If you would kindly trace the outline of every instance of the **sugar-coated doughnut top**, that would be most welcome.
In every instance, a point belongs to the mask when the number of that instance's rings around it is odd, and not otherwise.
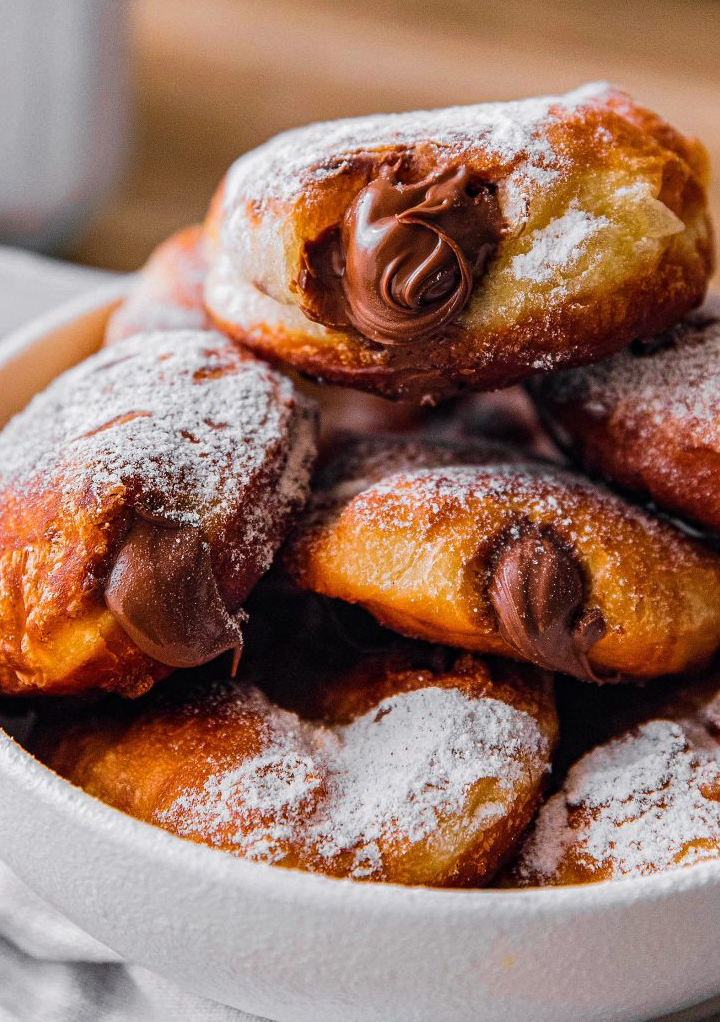
[[[0,488],[20,491],[53,485],[78,493],[86,489],[99,498],[110,490],[123,489],[136,496],[146,510],[180,524],[196,524],[206,514],[232,512],[255,484],[269,457],[281,465],[286,456],[289,416],[296,399],[292,383],[270,367],[242,353],[219,334],[194,330],[137,335],[97,354],[57,379],[8,424],[0,437]],[[283,474],[281,503],[292,504],[307,485],[307,465],[298,457],[294,471]],[[297,437],[306,454],[312,443],[309,427],[305,438]],[[251,519],[263,508],[252,507]]]
[[[657,719],[587,754],[571,769],[563,790],[548,801],[517,866],[518,877],[534,882],[563,882],[565,869],[598,870],[605,877],[639,876],[708,858],[708,845],[717,847],[720,830],[720,803],[717,797],[720,774],[718,760],[692,747],[680,723]]]
[[[584,107],[604,106],[611,96],[616,102],[630,102],[624,94],[603,81],[587,84],[565,95],[553,95],[503,103],[487,103],[397,114],[362,117],[315,124],[285,132],[238,160],[230,170],[225,187],[226,208],[252,200],[259,212],[265,204],[293,204],[308,186],[341,171],[343,158],[388,147],[406,148],[419,145],[431,146],[444,155],[460,159],[469,151],[481,146],[505,165],[521,161],[524,176],[541,184],[555,177],[562,169],[566,158],[549,143],[544,130],[548,124]]]
[[[473,787],[482,781],[495,784],[495,800],[484,807],[488,824],[507,813],[506,800],[539,769],[549,753],[550,741],[532,715],[497,698],[470,698],[458,690],[431,686],[390,696],[349,724],[332,727],[311,724],[269,703],[256,688],[239,688],[225,701],[224,714],[255,712],[263,720],[260,753],[235,765],[218,764],[200,789],[189,787],[157,819],[183,836],[198,837],[227,846],[229,820],[238,821],[232,850],[245,857],[268,862],[279,861],[289,840],[308,846],[320,860],[331,861],[340,854],[353,854],[352,877],[357,878],[382,876],[382,844],[392,837],[413,844],[430,839],[442,819],[463,813]],[[251,826],[255,818],[266,822],[260,828]]]
[[[666,334],[646,342],[642,342],[604,362],[577,370],[568,370],[543,383],[559,403],[580,401],[589,414],[602,419],[616,415],[644,430],[666,429],[669,423],[682,424],[682,442],[692,441],[701,446],[720,447],[720,303],[710,302],[704,310],[694,314]]]

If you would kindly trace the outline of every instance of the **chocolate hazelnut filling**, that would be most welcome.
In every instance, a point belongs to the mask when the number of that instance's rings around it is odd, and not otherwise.
[[[106,605],[124,631],[141,650],[159,662],[172,667],[194,667],[207,662],[232,648],[237,661],[243,642],[239,621],[243,615],[232,616],[222,600],[212,568],[210,549],[196,526],[174,524],[139,512],[118,554],[105,588]]]
[[[495,251],[502,229],[502,219],[493,185],[473,182],[466,167],[452,168],[413,184],[402,184],[397,177],[397,167],[384,166],[378,177],[361,190],[347,209],[342,222],[305,246],[298,285],[302,294],[301,308],[308,317],[331,327],[353,327],[366,337],[386,345],[409,343],[428,337],[460,314]]]
[[[528,524],[519,538],[508,543],[498,558],[490,584],[489,595],[502,637],[519,655],[545,668],[571,675],[582,680],[609,680],[597,676],[588,662],[587,652],[606,634],[606,624],[600,610],[593,609],[582,612],[584,589],[580,565],[551,528]]]

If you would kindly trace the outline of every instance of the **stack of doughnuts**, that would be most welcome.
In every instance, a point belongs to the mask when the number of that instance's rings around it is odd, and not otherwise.
[[[720,310],[705,296],[714,261],[705,149],[614,87],[594,83],[562,96],[317,124],[284,134],[236,161],[218,188],[204,223],[183,230],[159,247],[110,318],[102,350],[55,381],[0,433],[0,696],[30,700],[37,720],[28,744],[42,761],[95,798],[181,838],[248,859],[352,880],[455,887],[556,885],[648,874],[720,857]]]

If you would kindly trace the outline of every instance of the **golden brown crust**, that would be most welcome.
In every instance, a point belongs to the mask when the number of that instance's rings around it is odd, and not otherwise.
[[[639,336],[665,329],[702,300],[712,265],[712,242],[706,210],[707,159],[700,144],[683,136],[616,90],[586,90],[547,102],[471,108],[313,127],[280,138],[238,162],[216,197],[206,225],[210,270],[205,302],[219,328],[263,355],[323,381],[413,400],[437,400],[464,388],[493,389],[557,367],[597,361]],[[403,158],[413,179],[462,164],[481,180],[495,182],[507,228],[493,263],[458,320],[423,342],[388,347],[368,340],[352,329],[335,329],[309,321],[299,309],[298,268],[303,246],[340,220],[350,200],[386,165]],[[516,120],[516,139],[508,143],[503,118]],[[284,160],[282,187],[274,181]]]
[[[536,668],[482,661],[467,654],[450,659],[444,652],[408,646],[401,650],[355,657],[352,666],[323,676],[309,718],[283,708],[282,685],[278,704],[242,678],[235,682],[191,681],[175,685],[131,706],[102,708],[82,723],[46,725],[35,743],[42,758],[59,773],[112,806],[180,836],[240,856],[339,877],[436,886],[456,886],[486,882],[510,852],[535,812],[548,769],[557,728],[551,680]]]
[[[613,680],[620,676],[648,678],[702,666],[720,645],[720,558],[677,530],[586,481],[549,465],[513,464],[486,445],[477,450],[414,444],[408,458],[409,442],[387,439],[384,459],[379,453],[384,441],[378,439],[369,455],[362,439],[329,467],[284,555],[288,572],[299,585],[319,593],[362,605],[387,627],[417,638],[548,664],[546,652],[529,653],[527,643],[510,641],[502,622],[522,618],[528,634],[541,627],[545,614],[563,616],[562,594],[570,591],[572,570],[579,570],[584,593],[568,626],[579,625],[581,615],[599,614],[605,626],[601,637],[588,616],[589,669],[554,662],[557,669],[595,680]],[[537,554],[532,554],[529,591],[516,580],[508,618],[508,595],[499,607],[494,587],[500,570],[513,572],[504,555],[524,548],[529,536],[538,536]],[[543,596],[544,569],[549,570],[547,595]],[[552,572],[559,572],[563,582],[552,582]]]
[[[225,648],[241,644],[237,611],[268,566],[294,515],[305,500],[314,452],[314,410],[297,397],[290,383],[213,333],[179,332],[139,335],[95,356],[58,379],[0,433],[0,691],[7,694],[65,694],[95,687],[137,696],[187,658],[183,645],[192,637],[198,650],[211,635],[209,607],[220,621],[214,638],[233,633]],[[144,640],[135,636],[127,600],[131,598],[148,628]],[[171,625],[176,649],[161,655],[160,645],[170,642]],[[190,614],[186,600],[196,601]]]
[[[88,492],[78,492],[67,499],[58,488],[43,492],[3,493],[1,500],[2,535],[0,541],[0,691],[9,696],[40,692],[62,695],[91,688],[108,688],[129,696],[137,696],[170,673],[170,668],[148,658],[126,635],[98,597],[95,577],[103,574],[128,529],[129,513],[117,495],[108,493],[100,503]]]
[[[717,366],[720,355],[720,304],[715,297],[704,308],[666,334],[641,342],[604,364],[545,378],[532,388],[539,411],[564,449],[588,471],[603,476],[675,514],[716,532],[720,530],[720,382]]]
[[[106,346],[138,333],[160,330],[191,329],[212,329],[212,321],[204,309],[203,294],[207,266],[204,251],[203,229],[201,225],[192,225],[171,236],[154,251],[136,279],[127,298],[109,318],[104,340]]]
[[[585,883],[631,876],[648,875],[720,857],[720,755],[717,675],[711,674],[700,682],[685,686],[644,717],[640,723],[586,753],[569,771],[562,788],[546,802],[521,848],[519,858],[502,882],[506,886],[537,886]]]
[[[378,350],[357,338],[328,331],[319,339],[299,330],[295,315],[241,283],[236,285],[237,302],[247,310],[247,320],[241,325],[214,311],[211,316],[217,329],[276,365],[288,365],[316,381],[362,390],[391,399],[431,404],[466,390],[489,390],[510,386],[544,370],[533,368],[546,362],[552,369],[598,361],[622,349],[634,339],[665,330],[703,300],[712,266],[710,247],[703,246],[698,264],[689,267],[670,252],[651,271],[603,295],[597,294],[585,304],[574,304],[559,308],[551,315],[530,317],[505,330],[484,330],[480,339],[464,333],[419,354],[408,349]]]
[[[204,308],[203,287],[207,269],[202,226],[194,225],[180,231],[159,246],[139,273],[130,295],[109,320],[104,343],[109,345],[135,333],[157,328],[174,329],[197,326],[205,329],[212,323]],[[372,394],[314,383],[297,373],[292,373],[293,383],[319,405],[323,447],[333,443],[333,434],[340,429],[371,433],[400,432],[421,426],[424,419],[435,413],[419,408],[414,402],[391,401]],[[433,426],[454,434],[462,427],[465,432],[503,436],[508,435],[542,455],[557,458],[557,452],[541,428],[528,398],[521,387],[492,394],[468,395],[465,403]]]
[[[114,344],[128,336],[153,330],[212,329],[213,323],[204,306],[204,283],[207,272],[203,226],[193,225],[178,232],[160,245],[139,272],[128,297],[109,318],[104,340],[105,347]],[[317,402],[321,410],[321,425],[325,439],[338,428],[374,431],[407,429],[418,423],[421,413],[415,405],[387,401],[373,395],[317,385],[294,373],[293,380],[298,389]]]

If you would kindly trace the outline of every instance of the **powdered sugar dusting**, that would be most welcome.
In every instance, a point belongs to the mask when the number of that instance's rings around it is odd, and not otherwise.
[[[633,524],[645,536],[668,539],[674,533],[670,528],[641,509],[628,504],[608,491],[575,474],[544,464],[512,464],[494,463],[489,466],[457,464],[433,469],[415,469],[406,473],[394,473],[375,483],[353,499],[353,516],[366,518],[379,530],[387,523],[394,528],[415,528],[412,516],[397,513],[419,507],[426,507],[438,513],[451,505],[465,511],[477,511],[478,500],[492,502],[507,508],[520,508],[527,517],[550,520],[573,542],[593,541],[598,535],[598,514],[604,512]],[[598,510],[595,515],[580,514],[589,504]],[[342,501],[344,492],[337,490],[333,493]],[[388,497],[387,510],[382,505],[382,497]]]
[[[149,297],[138,287],[129,297],[115,315],[112,322],[112,333],[108,343],[114,343],[122,338],[140,332],[152,332],[174,330],[210,330],[210,319],[204,309],[201,294],[195,305],[180,303],[171,296]]]
[[[356,867],[361,869],[381,843],[398,830],[412,845],[431,836],[443,816],[461,813],[473,786],[485,777],[496,780],[500,795],[511,795],[527,771],[522,758],[537,761],[542,744],[539,728],[530,716],[494,698],[472,701],[455,689],[428,688],[383,700],[379,706],[341,731],[341,745],[330,766],[331,796],[313,826],[320,856],[329,859],[345,849],[354,849]],[[501,816],[505,808],[502,802],[493,803],[491,817]]]
[[[423,439],[407,434],[388,434],[366,435],[347,433],[336,435],[335,444],[343,452],[331,462],[315,481],[314,491],[318,499],[322,500],[321,491],[330,491],[333,502],[345,501],[385,478],[400,471],[406,472],[454,465],[516,462],[530,457],[527,453],[503,443],[481,437],[468,437],[461,440]]]
[[[493,464],[486,466],[454,466],[392,474],[358,493],[340,483],[335,490],[315,495],[287,549],[286,562],[297,581],[330,596],[352,595],[376,616],[407,613],[408,631],[436,629],[442,601],[468,618],[480,637],[492,633],[496,621],[487,594],[498,549],[525,536],[528,522],[551,529],[570,549],[582,567],[586,587],[585,606],[600,608],[609,633],[616,637],[622,669],[629,674],[683,670],[688,660],[677,657],[679,629],[689,646],[710,656],[717,631],[717,566],[712,555],[670,525],[583,478],[545,464]],[[634,649],[644,650],[642,660],[635,658]]]
[[[105,344],[112,344],[133,334],[168,330],[212,330],[212,322],[204,307],[203,296],[207,268],[202,227],[186,228],[168,240],[155,251],[147,264],[135,278],[127,298],[110,317],[106,331]]]
[[[261,752],[255,757],[211,774],[200,792],[193,790],[180,795],[169,808],[158,815],[158,824],[172,824],[172,829],[184,836],[202,835],[203,839],[219,845],[227,841],[238,846],[246,857],[271,862],[282,860],[288,842],[294,839],[297,829],[313,810],[313,802],[324,775],[323,755],[318,739],[322,732],[290,713],[272,705],[260,691],[248,686],[239,686],[234,692],[231,702],[224,707],[237,715],[252,714],[260,733]]]
[[[491,103],[390,115],[380,115],[315,124],[284,133],[253,152],[240,158],[230,170],[225,187],[226,208],[231,212],[238,203],[251,202],[258,210],[268,203],[294,203],[310,183],[316,184],[343,172],[352,157],[390,147],[407,148],[421,144],[435,147],[446,154],[450,152],[459,158],[479,146],[506,165],[521,164],[518,169],[527,184],[545,185],[561,171],[565,163],[563,154],[554,150],[548,141],[544,130],[548,123],[572,111],[603,103],[611,90],[607,83],[591,83],[563,96],[548,96],[507,103]]]
[[[262,546],[279,514],[302,504],[307,493],[314,443],[312,422],[287,379],[264,364],[242,354],[217,333],[177,331],[138,335],[95,355],[56,380],[11,421],[0,436],[0,487],[17,494],[53,487],[77,499],[80,493],[99,502],[109,493],[120,494],[128,504],[136,503],[179,524],[207,524],[215,519],[232,518],[253,493],[253,505],[246,513],[247,542]]]
[[[564,275],[572,272],[576,273],[583,259],[587,257],[588,242],[603,229],[612,226],[606,216],[596,216],[572,204],[566,213],[535,233],[529,251],[514,256],[509,269],[516,280],[529,279],[541,283],[562,279]]]
[[[414,845],[431,837],[443,819],[464,815],[471,789],[486,778],[494,782],[495,795],[480,806],[473,822],[478,830],[506,813],[519,783],[537,783],[549,753],[548,740],[532,716],[495,698],[470,699],[458,690],[432,686],[389,697],[348,725],[314,728],[314,752],[309,755],[308,724],[285,712],[273,710],[273,727],[261,752],[238,767],[211,775],[200,792],[185,791],[158,820],[184,836],[224,834],[214,843],[230,843],[239,856],[277,862],[287,841],[294,840],[307,856],[329,864],[339,856],[350,855],[352,877],[382,876],[384,850],[402,840]],[[223,826],[231,819],[239,822],[238,828]]]
[[[563,869],[602,870],[602,877],[640,876],[720,855],[720,762],[692,746],[680,723],[657,719],[585,755],[570,771],[564,788],[542,808],[535,828],[522,853],[515,871],[521,882],[563,882]]]
[[[544,383],[553,399],[560,403],[580,401],[589,413],[600,418],[616,418],[641,436],[660,429],[673,431],[685,446],[689,443],[716,448],[720,447],[720,315],[700,312],[658,339],[659,350],[640,357],[627,351],[597,365],[564,372]]]

